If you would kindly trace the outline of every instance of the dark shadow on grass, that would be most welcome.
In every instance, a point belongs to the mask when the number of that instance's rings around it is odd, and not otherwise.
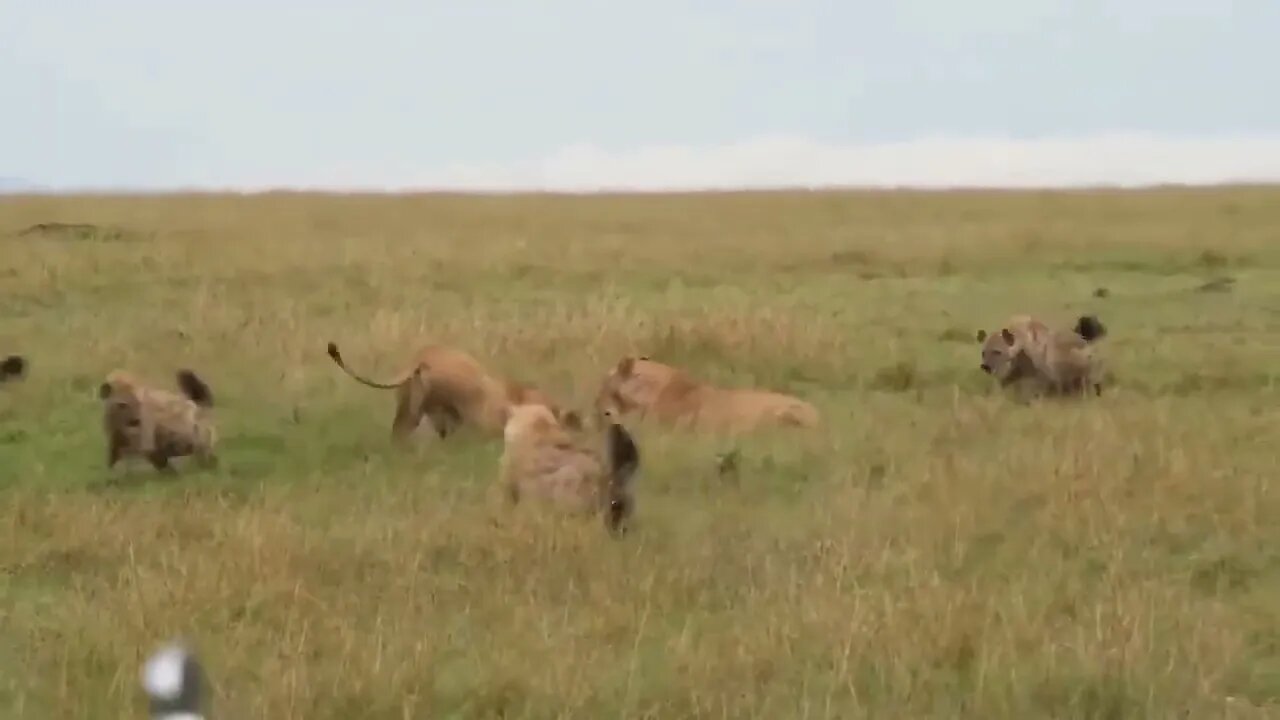
[[[98,494],[120,491],[132,491],[154,486],[168,486],[180,481],[191,473],[184,473],[180,470],[172,473],[165,473],[145,468],[130,468],[119,473],[87,483],[84,488],[87,492]]]

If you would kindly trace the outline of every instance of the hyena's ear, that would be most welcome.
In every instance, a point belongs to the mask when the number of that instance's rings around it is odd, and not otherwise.
[[[582,418],[580,414],[572,409],[561,413],[559,418],[562,424],[568,429],[576,431],[580,431],[584,428]]]
[[[99,399],[105,399],[110,396],[111,392],[111,387],[109,383],[103,382],[98,388],[98,395]]]
[[[634,370],[635,358],[631,356],[627,356],[620,360],[616,368],[616,373],[621,377],[629,377]]]
[[[1013,333],[1007,328],[1003,328],[1001,332],[1002,339],[1004,340],[1007,345],[1012,346],[1015,342],[1015,337]]]
[[[978,343],[984,342],[987,337],[987,332],[983,329],[979,329],[976,333],[976,339]]]

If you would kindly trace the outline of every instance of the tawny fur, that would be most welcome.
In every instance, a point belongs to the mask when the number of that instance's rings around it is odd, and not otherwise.
[[[327,348],[328,355],[344,372],[360,383],[373,388],[396,390],[396,407],[391,430],[391,438],[399,443],[409,437],[426,416],[438,436],[443,440],[463,423],[495,436],[502,432],[507,410],[513,406],[534,402],[545,404],[570,425],[580,424],[577,414],[563,411],[541,391],[526,384],[498,377],[487,370],[471,355],[461,350],[441,345],[431,345],[421,348],[407,368],[388,382],[378,382],[365,378],[347,367],[336,344],[330,341]]]
[[[509,501],[514,504],[526,498],[536,498],[572,512],[587,514],[599,513],[610,532],[621,532],[634,511],[634,498],[631,488],[631,481],[640,463],[639,453],[633,440],[612,414],[606,414],[607,425],[603,452],[588,446],[572,435],[545,405],[529,404],[511,407],[504,429],[504,448],[500,463],[500,483]]]
[[[157,470],[166,471],[172,469],[168,462],[176,457],[194,456],[202,465],[217,466],[215,447],[218,438],[212,415],[213,398],[208,386],[190,370],[181,370],[176,373],[178,392],[149,387],[124,370],[113,370],[99,388],[99,396],[103,403],[103,427],[107,442],[107,466],[112,467],[121,459],[132,456],[147,459]]]
[[[0,361],[0,383],[20,379],[25,375],[27,364],[26,359],[20,355],[10,355]]]
[[[628,356],[623,358],[602,380],[595,402],[597,413],[612,410],[624,416],[633,412],[671,426],[730,433],[748,432],[765,426],[813,428],[820,424],[820,414],[811,403],[790,395],[762,389],[717,387],[700,381],[682,369],[649,359]]]
[[[1021,381],[1028,381],[1047,395],[1080,395],[1092,391],[1096,396],[1101,394],[1099,362],[1094,354],[1094,343],[1106,335],[1106,329],[1095,316],[1080,316],[1072,330],[1055,329],[1030,315],[1014,315],[999,332],[989,334],[982,330],[977,332],[977,340],[982,344],[980,369],[998,379],[1003,388]]]

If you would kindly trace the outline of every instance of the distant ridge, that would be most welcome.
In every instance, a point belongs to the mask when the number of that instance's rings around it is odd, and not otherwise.
[[[35,192],[45,192],[48,190],[36,184],[19,178],[0,177],[0,193],[9,194]]]

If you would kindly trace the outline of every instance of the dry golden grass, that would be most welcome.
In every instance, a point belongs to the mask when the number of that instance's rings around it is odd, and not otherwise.
[[[28,378],[0,390],[0,716],[19,718],[118,718],[144,715],[136,674],[145,654],[174,634],[193,638],[214,679],[216,708],[240,718],[650,717],[811,718],[1280,717],[1280,492],[1275,484],[1280,310],[1280,189],[1229,188],[1118,193],[800,193],[619,197],[359,197],[311,195],[27,198],[0,200],[0,355],[21,351],[31,360]],[[811,399],[828,421],[818,433],[769,433],[739,443],[635,427],[644,454],[634,532],[613,542],[600,525],[492,503],[499,442],[469,434],[395,453],[388,440],[393,398],[350,381],[323,354],[332,338],[359,370],[385,376],[428,339],[461,345],[504,373],[539,384],[584,409],[602,372],[624,352],[645,352],[721,383],[766,385]],[[117,365],[168,385],[176,366],[192,366],[213,385],[220,420],[222,468],[159,482],[145,464],[108,473],[93,388]],[[1112,332],[1101,349],[1116,383],[1098,401],[1018,404],[994,392],[979,371],[973,332],[1024,310],[1064,323],[1096,311]],[[19,233],[40,222],[93,223],[99,232]],[[714,458],[732,447],[742,456],[737,477],[720,477]]]

